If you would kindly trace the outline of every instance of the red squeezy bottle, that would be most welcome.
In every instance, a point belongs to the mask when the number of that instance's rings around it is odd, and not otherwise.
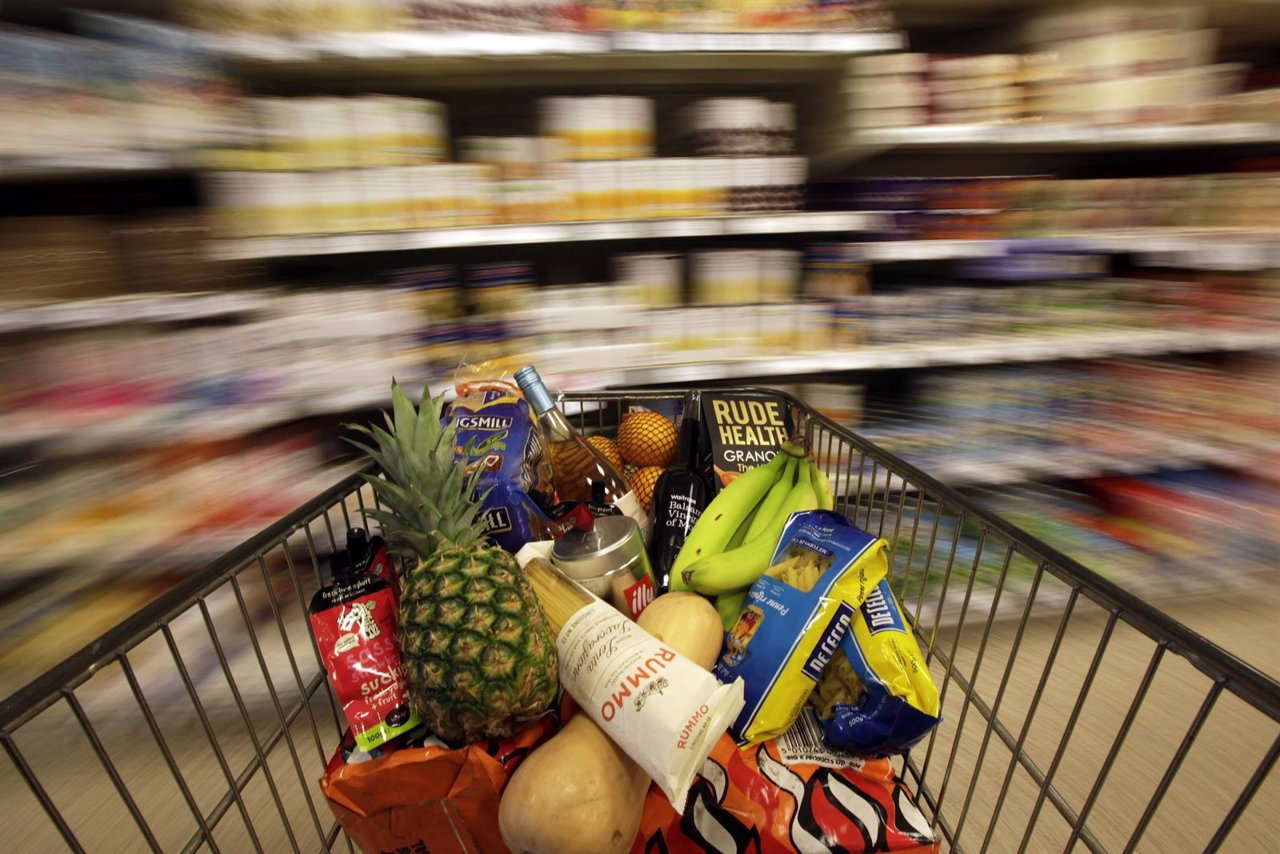
[[[309,607],[311,625],[329,679],[350,726],[357,746],[367,753],[416,727],[421,722],[411,703],[402,670],[400,649],[396,636],[396,600],[389,582],[380,575],[369,572],[369,556],[363,556],[355,566],[348,551],[338,551],[330,559],[332,583],[316,592]]]

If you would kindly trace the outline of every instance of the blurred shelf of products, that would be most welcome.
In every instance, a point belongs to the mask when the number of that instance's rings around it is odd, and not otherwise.
[[[1259,590],[1275,580],[1280,300],[1280,65],[1190,4],[1020,8],[999,26],[900,28],[891,3],[431,3],[414,0],[191,1],[163,4],[165,20],[68,11],[51,30],[0,7],[0,511],[13,548],[0,579],[0,694],[33,676],[351,469],[342,426],[386,405],[391,376],[412,388],[448,389],[461,362],[537,367],[555,390],[748,383],[788,386],[825,413],[1001,513],[1060,550],[1148,598]],[[853,504],[884,474],[850,459],[830,477]],[[938,539],[970,566],[980,533],[964,528]],[[898,553],[912,611],[927,558]],[[929,506],[905,492],[903,524],[930,525]],[[987,581],[1003,570],[995,555],[971,571]],[[1036,568],[1015,561],[1009,571],[1024,590]],[[860,504],[858,522],[877,528],[879,516]],[[327,531],[307,547],[326,554]]]
[[[1061,484],[1004,485],[999,488],[971,488],[963,491],[1043,542],[1076,558],[1110,581],[1123,586],[1159,606],[1171,600],[1271,596],[1274,588],[1278,491],[1274,480],[1194,467],[1176,473],[1092,478]],[[906,610],[922,620],[943,612],[946,622],[957,625],[964,615],[981,622],[992,612],[992,590],[1003,571],[1006,583],[993,620],[1009,624],[1022,618],[1037,572],[1036,563],[1018,554],[1005,565],[1001,555],[979,550],[983,534],[977,525],[956,526],[954,517],[944,517],[933,553],[912,552],[907,546],[913,530],[930,530],[938,517],[933,506],[920,507],[909,497],[897,529],[883,534],[903,546],[895,554],[895,573],[904,581],[900,597]],[[1052,614],[1070,598],[1070,588],[1044,586],[1036,594],[1033,613]],[[872,530],[879,530],[882,516],[875,510],[859,520]],[[952,553],[957,569],[948,582],[942,575]],[[940,589],[946,592],[941,601],[934,598]],[[1210,627],[1217,634],[1227,627]]]
[[[554,3],[519,1],[498,6],[473,2],[420,2],[416,0],[336,0],[326,3],[327,15],[313,15],[311,0],[284,0],[265,8],[243,3],[176,2],[178,17],[189,25],[213,31],[306,37],[325,32],[351,33],[409,31],[419,30],[434,33],[467,32],[538,33],[640,31],[687,33],[724,33],[889,30],[894,24],[885,4],[878,0],[838,3],[815,2],[747,4],[735,2],[713,2],[693,7],[686,4],[658,2],[635,8],[582,0]]]
[[[539,134],[524,136],[471,136],[458,139],[458,163],[446,163],[448,134],[443,106],[434,102],[369,96],[356,98],[256,99],[245,111],[253,125],[238,135],[245,148],[210,154],[213,159],[264,171],[216,172],[209,179],[221,233],[227,237],[437,228],[494,224],[683,217],[798,210],[802,206],[808,161],[794,155],[794,114],[789,104],[744,98],[741,118],[714,113],[715,102],[693,104],[683,134],[694,157],[654,157],[654,102],[646,97],[548,97],[537,101]]]
[[[1153,125],[1166,126],[1222,123],[1253,125],[1258,142],[1274,141],[1280,114],[1280,89],[1273,86],[1246,87],[1250,70],[1245,63],[1217,62],[1218,31],[1204,27],[1207,7],[1172,3],[1144,7],[1109,4],[1051,7],[1031,13],[1020,37],[1028,52],[971,55],[899,53],[850,59],[842,86],[845,102],[845,127],[867,143],[944,141],[947,133],[878,134],[893,127],[921,131],[923,126],[996,126],[999,131],[952,135],[954,142],[1047,141],[1067,143],[1125,143],[1124,133],[1108,133],[1117,126]],[[1065,128],[1023,135],[1017,129],[1026,124]]]

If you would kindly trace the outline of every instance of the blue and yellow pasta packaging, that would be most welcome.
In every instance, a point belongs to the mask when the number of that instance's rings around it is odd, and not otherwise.
[[[819,712],[826,742],[833,746],[866,756],[880,757],[904,752],[929,732],[940,720],[939,694],[917,642],[887,581],[881,581],[860,607],[835,656],[830,661],[813,698]]]
[[[746,706],[729,730],[740,743],[755,743],[779,736],[792,725],[857,617],[859,607],[887,575],[887,543],[859,530],[846,518],[832,511],[816,510],[791,515],[773,555],[771,568],[752,586],[740,617],[728,635],[722,656],[715,666],[715,675],[725,683],[741,677],[745,686]]]

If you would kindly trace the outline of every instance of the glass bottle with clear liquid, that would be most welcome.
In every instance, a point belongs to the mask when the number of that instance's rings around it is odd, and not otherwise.
[[[558,500],[613,505],[624,514],[636,520],[647,535],[649,524],[649,517],[617,468],[581,437],[556,404],[534,367],[528,366],[516,372],[515,379],[541,425],[552,467],[552,478]]]

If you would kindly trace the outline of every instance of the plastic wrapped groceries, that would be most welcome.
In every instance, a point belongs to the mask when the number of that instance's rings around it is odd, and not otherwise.
[[[814,696],[820,712],[825,739],[831,744],[863,755],[878,756],[904,752],[937,725],[940,719],[940,698],[926,661],[887,580],[881,581],[861,605],[838,651],[826,668]]]
[[[467,467],[483,466],[477,489],[484,495],[483,510],[486,534],[501,547],[513,553],[528,541],[544,539],[549,520],[538,503],[536,496],[550,496],[549,472],[545,458],[545,444],[527,403],[513,382],[502,379],[459,379],[456,384],[458,399],[449,413],[457,432],[456,456],[466,458]]]
[[[722,681],[743,678],[747,704],[730,729],[741,742],[757,742],[780,735],[792,725],[848,631],[856,611],[885,577],[887,543],[863,532],[838,513],[820,510],[794,514],[784,529],[769,570],[752,586],[740,617],[727,636],[725,649],[714,671]]]
[[[721,736],[692,786],[683,812],[676,812],[657,788],[649,790],[640,829],[631,854],[699,854],[750,851],[766,854],[841,852],[912,852],[924,854],[938,850],[928,823],[887,759],[863,759],[824,747],[815,728],[795,727],[783,737],[738,749],[730,735]]]

